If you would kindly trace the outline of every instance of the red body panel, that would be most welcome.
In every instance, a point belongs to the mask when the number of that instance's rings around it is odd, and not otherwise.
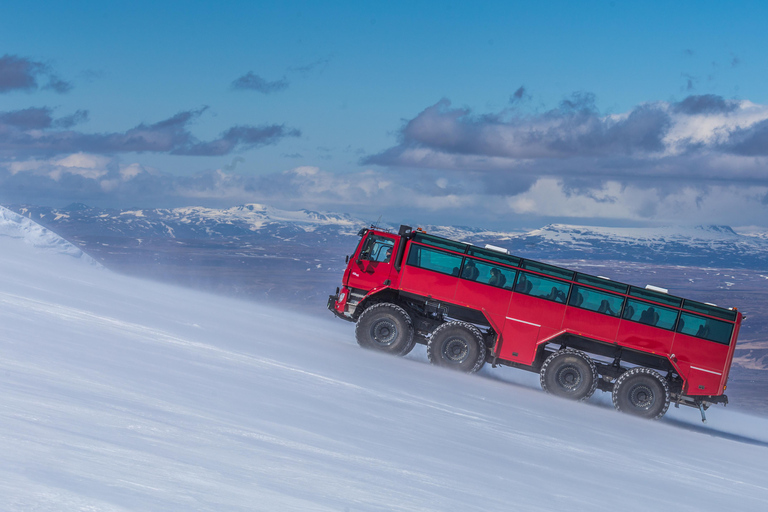
[[[689,388],[687,394],[692,395],[717,395],[723,392],[723,375],[726,370],[726,364],[729,360],[730,347],[725,345],[705,340],[679,333],[676,333],[672,349],[679,366],[680,370],[687,379]]]
[[[574,334],[581,335],[605,342],[614,343],[616,339],[617,334],[621,320],[617,317],[612,317],[586,310],[573,307],[568,307],[566,311],[563,326],[570,332]]]
[[[505,315],[508,309],[511,295],[510,291],[475,282],[459,279],[456,289],[454,298],[458,302],[469,305],[475,309],[485,310],[489,314],[493,316],[495,325],[503,325]]]
[[[669,331],[643,324],[626,320],[622,320],[619,326],[616,342],[622,346],[636,350],[653,354],[668,356],[672,354],[671,349],[675,333],[673,331]]]
[[[438,273],[415,267],[403,265],[401,272],[400,289],[403,291],[435,299],[441,301],[454,302],[455,294],[459,279],[455,277]]]
[[[561,331],[566,305],[556,302],[519,293],[511,293],[511,297],[504,327],[504,353],[512,356],[510,360],[530,365],[534,359],[539,340],[546,339]]]

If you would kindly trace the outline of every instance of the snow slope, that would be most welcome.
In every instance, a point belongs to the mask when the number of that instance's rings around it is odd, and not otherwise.
[[[101,265],[74,245],[52,232],[27,218],[0,206],[0,239],[9,238],[20,240],[45,252],[63,254],[80,259],[89,264],[96,266]]]
[[[720,408],[709,409],[709,425],[701,426],[695,409],[672,410],[662,422],[652,423],[614,413],[605,394],[589,404],[569,403],[541,393],[535,375],[509,369],[484,369],[480,375],[464,376],[429,366],[421,347],[404,360],[358,349],[351,325],[331,318],[298,316],[289,312],[124,277],[24,243],[23,238],[0,238],[0,504],[1,510],[356,511],[588,510],[765,511],[768,503],[768,420]]]

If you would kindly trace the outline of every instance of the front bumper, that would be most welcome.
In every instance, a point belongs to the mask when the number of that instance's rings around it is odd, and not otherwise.
[[[343,320],[347,321],[354,322],[354,320],[348,316],[343,313],[344,309],[344,300],[342,300],[340,305],[340,295],[339,288],[336,289],[336,294],[330,295],[327,302],[327,306],[328,310],[332,312],[335,316]],[[343,294],[345,299],[348,292]]]

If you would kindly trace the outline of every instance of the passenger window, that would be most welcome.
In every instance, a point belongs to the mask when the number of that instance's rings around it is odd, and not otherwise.
[[[467,258],[461,273],[461,278],[482,283],[497,287],[511,290],[515,279],[516,270]]]
[[[732,324],[718,320],[702,317],[687,313],[681,313],[681,317],[678,323],[677,332],[697,337],[727,345],[729,344],[733,328]]]
[[[519,272],[518,278],[513,291],[562,303],[564,304],[571,284],[555,280],[524,272]]]
[[[581,286],[574,286],[569,303],[569,305],[612,316],[618,317],[620,312],[623,301],[623,297]]]
[[[462,262],[463,257],[423,246],[412,244],[409,253],[407,261],[407,265],[418,267],[458,277]]]
[[[673,329],[677,318],[678,311],[652,304],[631,299],[628,299],[622,318],[633,321],[669,330]]]

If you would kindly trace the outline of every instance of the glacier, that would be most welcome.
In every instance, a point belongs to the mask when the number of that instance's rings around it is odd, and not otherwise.
[[[327,316],[299,314],[287,308],[230,299],[116,274],[69,253],[65,242],[33,243],[42,233],[11,218],[0,238],[0,490],[3,510],[163,511],[400,511],[591,510],[765,511],[768,504],[768,419],[718,407],[709,410],[709,423],[703,426],[695,409],[673,409],[657,423],[615,413],[606,394],[598,394],[586,404],[572,403],[542,393],[536,375],[510,369],[485,367],[477,376],[458,374],[428,365],[422,346],[405,358],[393,358],[358,348],[351,325]]]

